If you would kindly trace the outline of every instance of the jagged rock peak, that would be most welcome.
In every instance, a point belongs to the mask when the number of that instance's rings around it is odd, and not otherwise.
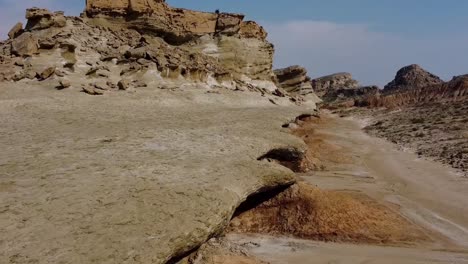
[[[337,73],[317,78],[312,80],[312,86],[315,91],[317,95],[321,97],[330,92],[342,89],[354,89],[359,87],[359,82],[353,79],[352,75],[350,73],[343,72]]]
[[[275,70],[274,72],[281,88],[282,88],[289,93],[293,94],[304,95],[308,94],[313,93],[312,86],[310,82],[311,78],[307,76],[307,70],[299,65],[289,66],[290,67]]]
[[[441,84],[444,82],[439,77],[425,70],[420,66],[416,64],[412,64],[404,67],[397,72],[395,79],[385,86],[384,91],[388,92],[397,90],[406,89],[410,89],[421,88],[439,84]]]

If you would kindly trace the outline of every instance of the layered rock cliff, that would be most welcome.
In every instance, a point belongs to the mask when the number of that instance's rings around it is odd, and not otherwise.
[[[278,80],[279,84],[283,89],[289,93],[293,94],[306,95],[314,92],[310,83],[311,79],[307,74],[307,70],[303,67],[296,65],[285,68],[275,70],[274,72]]]
[[[118,1],[88,0],[82,17],[65,17],[63,12],[52,12],[38,8],[28,9],[26,16],[28,22],[24,29],[20,22],[9,32],[10,39],[0,45],[0,79],[5,80],[16,81],[35,78],[48,68],[53,68],[51,77],[78,76],[93,76],[109,78],[110,85],[101,88],[110,90],[121,81],[131,82],[142,81],[147,84],[169,87],[190,83],[203,83],[211,87],[222,87],[231,89],[256,91],[262,93],[277,94],[276,78],[272,69],[274,50],[273,45],[266,40],[267,32],[254,21],[244,21],[244,16],[240,14],[201,12],[171,7],[163,1],[147,0]],[[90,82],[91,88],[86,90],[94,94],[95,84]]]
[[[87,0],[86,15],[90,23],[97,25],[104,25],[111,28],[120,28],[133,29],[144,35],[161,38],[167,43],[186,50],[198,51],[202,54],[215,58],[233,78],[257,81],[266,81],[270,83],[262,83],[268,88],[272,88],[273,73],[272,66],[274,49],[272,44],[266,41],[267,33],[263,28],[253,21],[244,21],[244,16],[240,14],[222,13],[210,13],[170,7],[163,0],[141,0],[121,1]]]

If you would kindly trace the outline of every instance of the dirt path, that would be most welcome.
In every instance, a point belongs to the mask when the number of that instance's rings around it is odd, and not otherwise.
[[[310,144],[325,167],[324,171],[300,175],[303,180],[322,189],[363,193],[399,212],[406,218],[427,230],[427,235],[434,241],[409,248],[381,247],[376,246],[323,243],[291,239],[256,236],[230,235],[230,239],[244,243],[251,242],[253,253],[272,263],[468,263],[468,181],[447,167],[434,162],[420,159],[414,154],[403,150],[384,140],[372,137],[361,130],[364,120],[340,119],[328,116],[322,124],[311,124],[309,137],[313,138]]]

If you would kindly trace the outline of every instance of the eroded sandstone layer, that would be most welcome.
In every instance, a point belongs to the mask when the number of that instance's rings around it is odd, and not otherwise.
[[[274,72],[277,78],[280,85],[283,89],[289,93],[293,93],[297,94],[306,95],[314,92],[312,88],[311,82],[311,78],[307,74],[307,70],[303,67],[297,65],[284,68],[280,69],[276,69]]]
[[[122,27],[136,30],[143,34],[161,37],[168,43],[185,49],[196,50],[215,58],[232,74],[239,78],[246,77],[255,80],[266,80],[271,81],[274,76],[272,70],[273,54],[274,50],[272,45],[266,41],[267,34],[263,28],[253,21],[243,21],[244,16],[240,14],[222,13],[209,13],[169,7],[164,1],[158,0],[112,1],[87,0],[86,14],[93,24]]]

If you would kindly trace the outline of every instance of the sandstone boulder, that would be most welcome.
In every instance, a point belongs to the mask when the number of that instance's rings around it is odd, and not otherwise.
[[[282,88],[287,92],[294,95],[305,95],[313,92],[313,90],[310,82],[311,78],[307,76],[307,70],[303,67],[296,65],[285,68],[275,70],[274,72],[281,88]]]
[[[128,90],[130,87],[130,81],[126,80],[127,79],[123,79],[119,81],[117,85],[120,91],[121,90]]]
[[[16,38],[17,37],[23,33],[23,24],[20,22],[18,22],[18,23],[14,25],[10,31],[8,33],[9,38],[12,39]]]
[[[71,86],[71,82],[69,80],[63,79],[59,81],[59,85],[60,89],[70,88],[69,87]]]
[[[45,80],[49,78],[53,75],[55,74],[55,72],[56,68],[54,67],[49,67],[47,68],[40,73],[38,75],[39,80]]]
[[[29,31],[45,29],[52,27],[64,27],[66,24],[66,20],[63,12],[57,12],[53,13],[46,9],[36,8],[30,8],[32,9],[27,9],[26,14],[26,18],[28,21],[25,29]]]
[[[350,73],[338,73],[330,75],[321,77],[312,80],[312,87],[319,97],[323,96],[329,92],[334,90],[345,89],[354,89],[359,87],[359,83],[354,79]]]
[[[34,54],[38,53],[38,38],[30,32],[27,32],[22,34],[11,42],[11,51],[14,55],[21,56],[31,56]]]
[[[397,72],[395,79],[385,86],[384,89],[385,92],[389,92],[397,90],[402,90],[418,88],[427,87],[433,85],[442,84],[443,82],[439,77],[425,70],[418,65],[414,64],[404,67]]]

